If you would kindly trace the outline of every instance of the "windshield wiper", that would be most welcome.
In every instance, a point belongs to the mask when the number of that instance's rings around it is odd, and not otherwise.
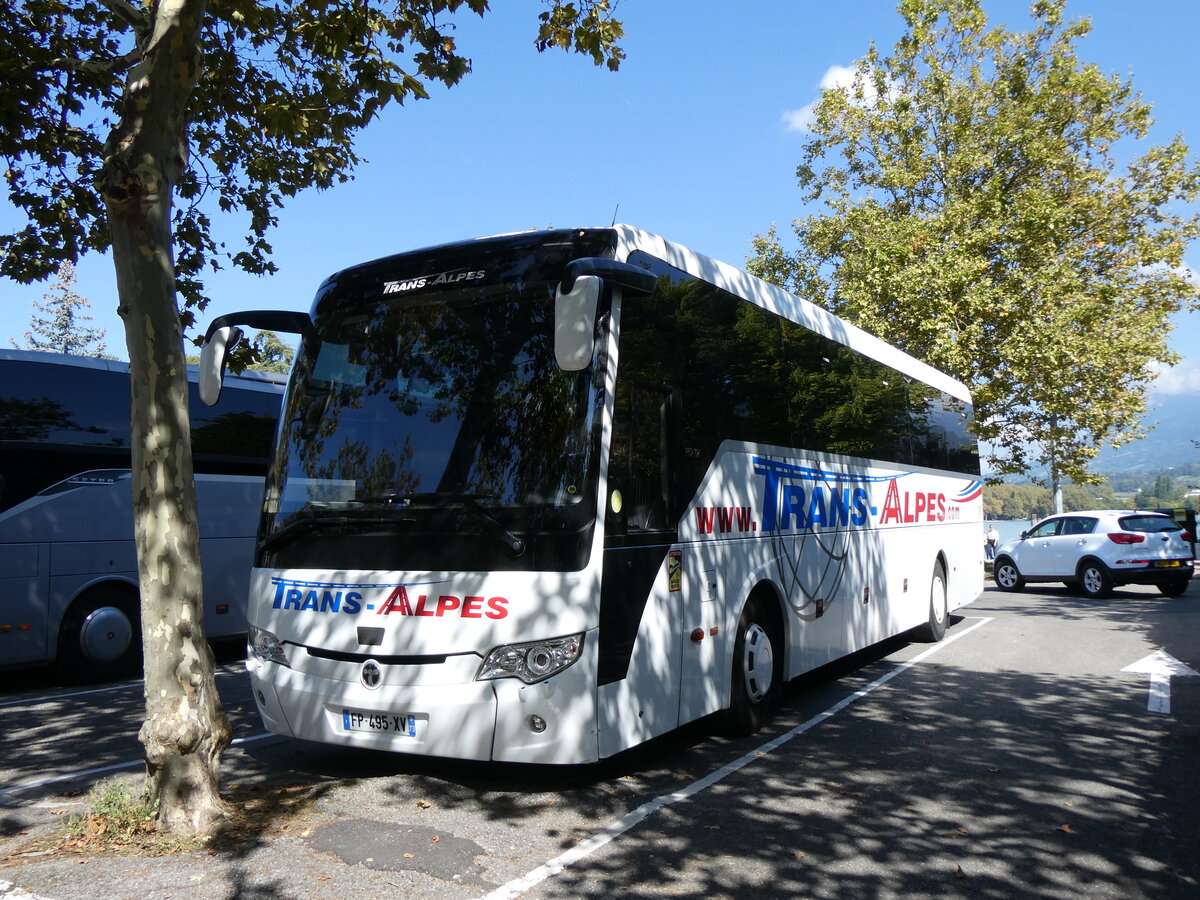
[[[526,542],[507,529],[504,524],[482,505],[478,501],[493,499],[483,495],[447,492],[393,492],[357,498],[361,503],[382,503],[393,504],[403,509],[426,508],[441,509],[462,508],[470,512],[489,526],[494,536],[501,540],[514,558],[519,557],[525,552]]]
[[[328,528],[367,525],[393,525],[398,520],[394,517],[375,516],[315,515],[310,513],[299,519],[295,519],[262,539],[259,544],[259,549],[265,552],[269,552],[284,544],[289,543],[301,535],[324,530]]]

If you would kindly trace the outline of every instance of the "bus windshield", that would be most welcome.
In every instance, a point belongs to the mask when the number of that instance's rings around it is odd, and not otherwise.
[[[540,278],[506,276],[475,285],[386,293],[364,301],[328,296],[317,303],[317,332],[303,341],[289,388],[277,457],[270,480],[261,553],[271,566],[382,569],[578,569],[585,565],[595,516],[602,378],[592,376],[596,365],[580,372],[564,372],[556,365],[553,351],[554,289],[562,268],[556,264]]]

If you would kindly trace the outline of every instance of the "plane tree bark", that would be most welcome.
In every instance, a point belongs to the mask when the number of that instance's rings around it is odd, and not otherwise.
[[[139,736],[145,748],[147,773],[160,808],[160,827],[209,835],[229,813],[219,793],[219,767],[232,733],[216,692],[214,657],[205,639],[195,492],[187,406],[187,382],[181,323],[176,303],[171,220],[173,190],[184,167],[186,110],[201,64],[200,33],[207,0],[160,0],[153,17],[135,21],[140,60],[127,73],[119,120],[105,146],[98,187],[106,207],[122,317],[131,368],[131,452],[141,605],[146,717]]]

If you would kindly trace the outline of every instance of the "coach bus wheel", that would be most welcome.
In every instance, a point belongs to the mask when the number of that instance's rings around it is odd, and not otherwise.
[[[141,657],[141,639],[137,611],[137,595],[131,589],[115,585],[102,585],[87,591],[77,599],[64,617],[59,636],[58,658],[61,671],[71,681],[98,681],[119,677],[134,672]]]
[[[782,666],[782,647],[778,630],[763,601],[752,597],[743,609],[736,634],[732,667],[732,688],[731,701],[726,717],[727,730],[734,735],[748,735],[759,731],[768,719],[771,708],[780,695]]]
[[[917,629],[916,634],[919,639],[930,642],[939,642],[946,633],[949,615],[947,587],[944,566],[940,560],[935,565],[931,586],[929,607],[927,623]]]
[[[1002,556],[995,560],[993,571],[993,578],[998,588],[1003,591],[1010,592],[1021,591],[1025,584],[1024,579],[1011,559]]]

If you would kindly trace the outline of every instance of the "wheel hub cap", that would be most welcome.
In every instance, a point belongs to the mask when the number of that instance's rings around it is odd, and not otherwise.
[[[767,696],[771,688],[774,670],[772,645],[767,633],[759,624],[752,624],[746,631],[744,645],[743,663],[747,693],[751,701],[757,703]]]
[[[131,644],[133,637],[132,625],[125,613],[116,607],[102,607],[92,612],[84,621],[81,627],[79,637],[81,649],[88,660],[94,664],[103,665],[112,663],[121,657]]]

